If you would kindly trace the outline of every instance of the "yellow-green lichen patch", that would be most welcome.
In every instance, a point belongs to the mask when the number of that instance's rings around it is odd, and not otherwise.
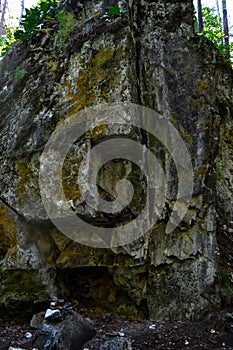
[[[232,134],[226,132],[222,132],[221,134],[221,138],[223,141],[223,142],[231,144],[233,143],[233,138]]]
[[[17,303],[34,301],[35,302],[43,301],[48,300],[49,296],[44,285],[42,284],[40,273],[37,271],[28,270],[30,271],[20,270],[11,270],[2,272],[1,277],[1,283],[2,281],[1,289],[0,302],[0,306],[9,307],[13,302],[16,306]]]
[[[51,61],[46,61],[45,64],[46,70],[50,72],[56,72],[58,68],[58,62],[57,62],[53,60],[49,60]]]
[[[97,126],[91,130],[91,136],[92,138],[104,136],[106,133],[106,126],[105,124],[101,124]]]
[[[197,88],[198,94],[200,94],[204,91],[209,88],[209,83],[210,82],[206,81],[199,80]]]
[[[190,100],[190,109],[191,111],[195,111],[198,107],[198,100],[193,98]]]
[[[192,144],[193,140],[192,136],[186,133],[186,131],[182,128],[180,131],[180,135],[186,144]]]
[[[203,165],[199,167],[195,172],[195,176],[196,178],[201,177],[203,177],[205,175],[206,171],[206,165]]]
[[[166,70],[167,73],[172,73],[173,72],[173,68],[170,66],[171,67],[167,67]]]
[[[220,118],[216,119],[215,119],[213,123],[213,128],[214,130],[218,130],[220,126],[221,122]]]
[[[74,202],[81,199],[82,195],[79,187],[78,180],[80,165],[86,155],[85,148],[79,147],[77,150],[75,146],[73,150],[72,148],[67,154],[63,165],[62,174],[62,180],[63,190],[67,201],[71,200]],[[106,132],[106,124],[101,124],[91,129],[86,137],[95,140],[99,138],[104,136]],[[83,145],[86,143],[83,141]]]
[[[82,155],[77,155],[75,151],[70,151],[67,155],[65,160],[64,162],[62,174],[62,180],[63,190],[67,200],[76,200],[81,198],[81,193],[79,188],[78,181],[77,181],[80,164],[83,158]]]
[[[114,48],[110,47],[100,49],[96,54],[92,54],[90,58],[89,57],[85,63],[82,54],[79,58],[80,62],[78,76],[76,77],[72,77],[71,81],[67,79],[64,84],[64,87],[67,91],[66,97],[72,101],[73,103],[72,107],[68,110],[67,116],[73,115],[75,113],[86,107],[102,101],[108,102],[111,97],[110,91],[113,91],[116,84],[116,75],[119,73],[118,70],[119,65]]]
[[[15,189],[15,192],[17,196],[21,198],[26,196],[26,188],[25,186],[28,181],[30,181],[31,175],[29,170],[28,165],[25,161],[20,160],[16,162],[16,170],[19,176],[19,180]]]
[[[101,50],[96,54],[92,60],[91,64],[92,64],[94,69],[101,67],[113,57],[114,53],[114,49],[110,47],[111,48],[105,48]]]
[[[4,257],[7,252],[9,248],[11,248],[16,245],[16,229],[14,220],[10,216],[9,210],[7,208],[0,204],[0,257]]]
[[[34,193],[36,192],[35,188],[37,187],[36,185],[37,181],[36,174],[39,168],[39,162],[37,161],[33,162],[33,164],[31,163],[26,159],[16,160],[16,170],[19,177],[18,181],[14,190],[16,196],[19,202],[19,204],[21,204],[25,201],[29,194],[29,189],[33,189]]]

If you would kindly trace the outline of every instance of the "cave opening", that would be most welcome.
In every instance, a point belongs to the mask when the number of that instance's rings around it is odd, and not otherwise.
[[[135,319],[136,318],[148,318],[148,313],[146,301],[144,300],[138,305],[131,296],[128,288],[124,288],[124,286],[120,286],[115,283],[112,268],[105,266],[87,266],[83,267],[62,269],[57,274],[57,284],[61,294],[60,296],[74,303],[80,311],[80,309],[92,309],[99,313],[115,313],[122,317]]]

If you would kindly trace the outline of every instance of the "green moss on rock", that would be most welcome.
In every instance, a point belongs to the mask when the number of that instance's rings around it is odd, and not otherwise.
[[[9,211],[7,208],[0,204],[0,258],[3,258],[7,252],[9,248],[15,247],[16,243],[16,229],[14,220],[10,215]]]
[[[14,304],[15,308],[18,304],[25,302],[29,303],[30,302],[34,303],[48,300],[49,296],[44,285],[41,280],[41,277],[39,271],[35,271],[29,270],[30,271],[20,270],[10,270],[6,271],[2,271],[0,275],[1,288],[0,301],[0,307],[7,306]]]

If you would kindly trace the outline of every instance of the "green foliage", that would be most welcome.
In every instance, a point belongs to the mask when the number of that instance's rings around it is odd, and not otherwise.
[[[0,39],[0,57],[2,57],[9,49],[15,41],[20,40],[28,40],[40,30],[46,22],[53,20],[55,15],[55,9],[57,5],[58,0],[40,0],[37,5],[25,10],[25,14],[23,16],[20,24],[20,28],[15,30],[11,28],[8,28],[8,32],[6,36]]]
[[[25,40],[29,39],[42,27],[45,22],[53,18],[54,16],[54,12],[57,2],[57,0],[40,0],[40,1],[37,6],[25,10],[25,15],[23,15],[20,25],[21,25],[22,29],[18,29],[16,30],[14,35],[16,40]]]
[[[218,163],[216,163],[216,169],[215,167],[216,172],[216,176],[218,179],[223,181],[224,179],[222,168],[220,164]]]
[[[120,16],[124,16],[128,14],[128,13],[127,9],[126,11],[122,11],[120,8],[119,4],[117,4],[114,6],[109,8],[104,15],[103,18],[110,19],[116,18]]]
[[[56,18],[59,24],[59,28],[58,31],[55,36],[55,40],[56,44],[60,46],[62,45],[62,47],[67,40],[67,39],[70,33],[74,27],[74,16],[72,13],[68,12],[63,12],[59,11],[56,15]]]
[[[204,7],[202,8],[203,22],[203,30],[201,34],[199,35],[202,35],[214,43],[215,45],[219,50],[223,56],[227,56],[227,50],[225,45],[224,44],[224,36],[222,28],[222,22],[216,14],[214,8]],[[230,43],[230,54],[233,59],[233,43]],[[195,18],[195,27],[197,30],[197,18]]]
[[[214,9],[212,9],[207,7],[203,7],[202,11],[203,17],[203,30],[202,34],[210,40],[215,43],[216,46],[221,45],[223,41],[224,35],[222,31],[222,25],[221,21],[217,15],[215,13]]]
[[[12,28],[7,28],[7,34],[4,36],[0,38],[0,57],[1,57],[6,54],[6,53],[12,45],[13,44],[15,40],[14,33],[14,29]]]
[[[228,300],[231,301],[233,297],[233,289],[232,282],[230,278],[229,272],[221,269],[220,272],[221,279],[222,281],[221,292],[222,296],[225,300],[227,302]]]
[[[220,268],[220,272],[219,270],[221,276],[223,280],[228,281],[229,280],[229,276],[228,271],[221,269]]]
[[[12,76],[14,77],[16,84],[17,84],[21,81],[25,74],[25,70],[21,69],[16,69],[16,70],[12,72]]]

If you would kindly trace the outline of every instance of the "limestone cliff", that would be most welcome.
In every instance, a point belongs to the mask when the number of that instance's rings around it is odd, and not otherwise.
[[[106,0],[86,0],[83,7],[65,10],[71,13],[69,31],[64,31],[59,23],[51,21],[28,42],[19,42],[5,56],[0,65],[0,101],[1,105],[0,144],[0,181],[1,189],[0,228],[1,232],[0,305],[4,306],[31,301],[35,303],[46,300],[53,295],[60,295],[132,317],[138,316],[163,319],[199,319],[220,305],[218,277],[218,248],[216,242],[217,225],[229,225],[233,215],[232,199],[232,70],[209,41],[194,35],[192,0],[149,1],[137,0],[124,1]],[[184,141],[191,158],[194,175],[194,185],[192,199],[185,217],[172,232],[166,234],[166,228],[177,194],[177,173],[172,157],[159,140],[143,130],[132,127],[115,131],[115,136],[126,135],[152,151],[160,161],[166,175],[166,200],[159,219],[150,231],[125,247],[98,248],[81,245],[62,234],[50,221],[43,205],[39,185],[40,157],[48,140],[58,124],[87,107],[122,102],[132,102],[155,110],[175,127]],[[133,164],[118,159],[107,162],[98,174],[100,189],[111,188],[111,195],[119,179],[126,178],[133,183],[134,195],[130,206],[123,215],[111,219],[111,225],[134,219],[144,206],[145,179],[139,168]],[[95,127],[74,143],[66,157],[63,170],[63,187],[68,202],[75,204],[81,196],[76,180],[80,162],[85,158],[86,150],[109,138],[109,130],[100,118]],[[84,207],[81,215],[93,225],[108,226],[109,216],[94,215],[90,208]],[[105,14],[118,3],[120,10],[114,16]],[[101,191],[104,199],[109,195],[109,191]],[[88,158],[83,172],[89,170]]]

